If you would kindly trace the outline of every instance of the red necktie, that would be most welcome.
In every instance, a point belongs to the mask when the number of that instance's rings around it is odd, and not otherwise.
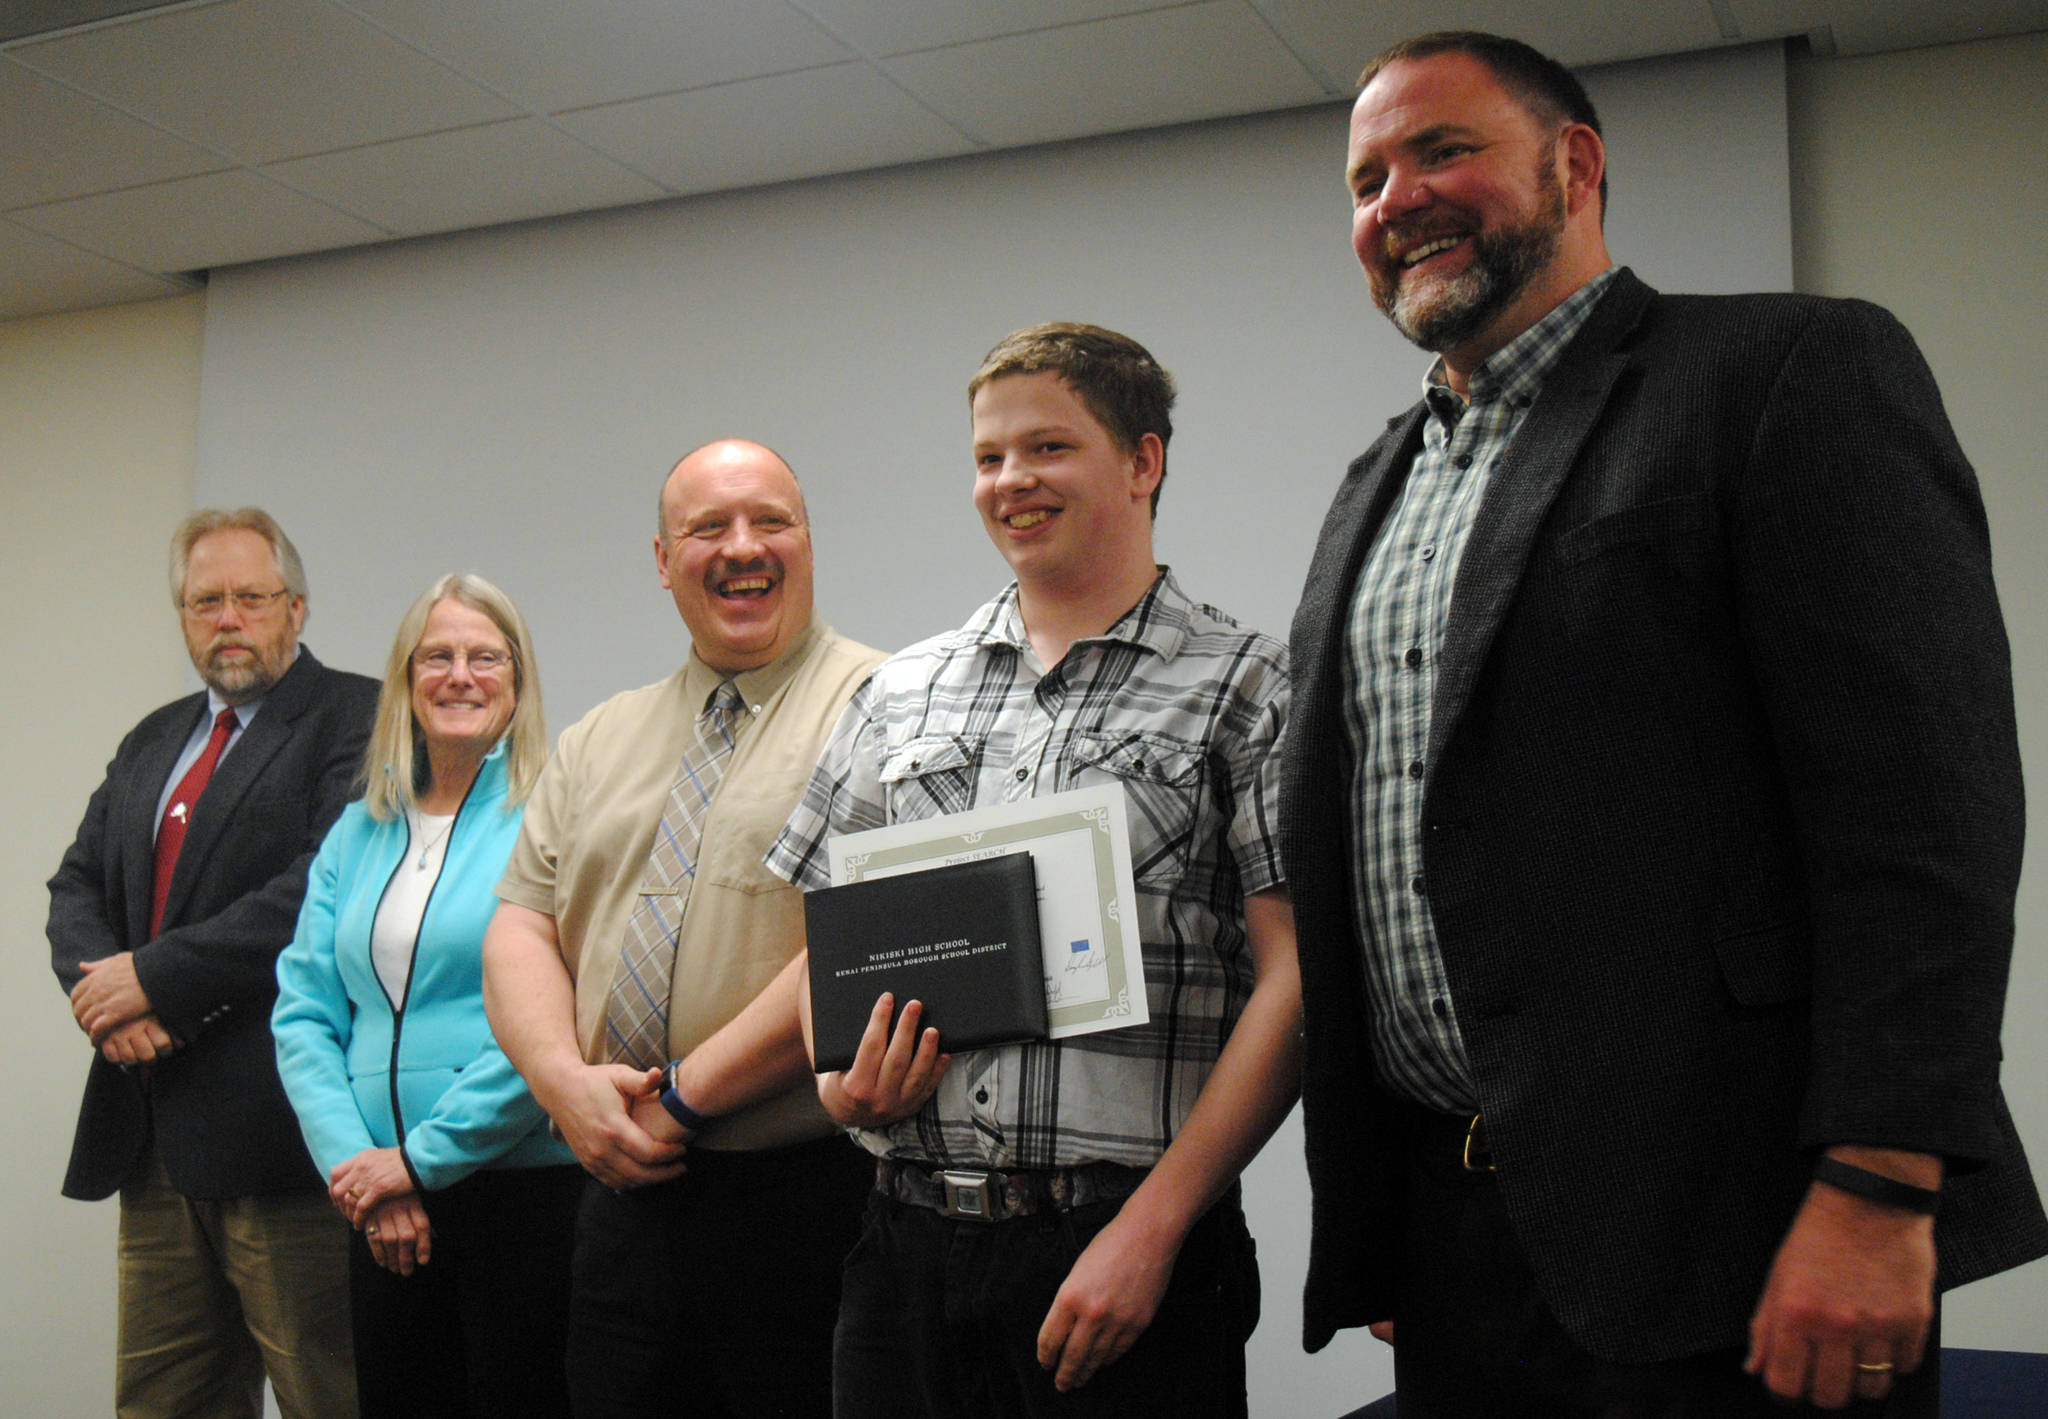
[[[228,741],[240,722],[232,705],[220,711],[204,749],[172,793],[156,837],[152,907],[148,937],[153,940],[159,933],[174,869],[185,838],[191,813],[204,791]]]

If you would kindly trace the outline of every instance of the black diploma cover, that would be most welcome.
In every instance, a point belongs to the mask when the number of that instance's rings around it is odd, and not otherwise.
[[[850,1067],[878,996],[891,991],[898,1009],[913,999],[923,1002],[923,1026],[939,1029],[941,1049],[951,1052],[1046,1036],[1048,1028],[1034,865],[1029,854],[1022,852],[813,890],[805,895],[816,1070],[824,1072]]]

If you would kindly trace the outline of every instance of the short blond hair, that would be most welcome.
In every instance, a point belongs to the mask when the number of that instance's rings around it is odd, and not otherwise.
[[[170,544],[170,590],[173,607],[181,607],[191,551],[201,538],[219,530],[247,530],[262,536],[270,546],[277,571],[291,597],[304,601],[308,594],[307,578],[297,549],[274,518],[260,507],[248,506],[231,510],[212,508],[198,509],[186,517],[173,533]]]
[[[989,351],[967,387],[970,405],[981,389],[998,378],[1052,372],[1070,388],[1108,432],[1121,453],[1133,453],[1145,433],[1157,435],[1161,447],[1160,478],[1151,495],[1151,510],[1155,518],[1166,472],[1166,447],[1172,436],[1171,409],[1177,395],[1173,379],[1146,348],[1129,336],[1095,325],[1072,322],[1047,322],[1013,331]]]
[[[504,737],[507,755],[508,805],[521,804],[531,792],[547,757],[547,741],[537,666],[527,623],[509,596],[489,580],[472,573],[451,573],[438,579],[412,603],[401,622],[390,653],[361,777],[365,809],[380,822],[394,820],[415,804],[427,766],[422,750],[422,734],[411,711],[413,656],[423,638],[427,621],[435,605],[449,599],[487,616],[505,638],[513,657],[515,708]]]

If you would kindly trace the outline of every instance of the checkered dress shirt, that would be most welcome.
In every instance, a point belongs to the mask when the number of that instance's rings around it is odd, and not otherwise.
[[[1430,913],[1422,871],[1422,808],[1437,671],[1459,564],[1491,475],[1557,359],[1579,330],[1616,272],[1609,270],[1588,283],[1473,371],[1469,404],[1443,383],[1440,359],[1425,380],[1424,441],[1362,567],[1352,594],[1344,652],[1345,727],[1353,773],[1350,795],[1357,928],[1365,950],[1368,1004],[1376,1065],[1391,1090],[1443,1111],[1476,1111],[1477,1100]]]
[[[769,868],[806,890],[829,883],[829,836],[1112,781],[1125,787],[1151,1020],[1143,1026],[957,1055],[933,1101],[909,1120],[856,1135],[871,1152],[953,1166],[1039,1168],[1102,1161],[1149,1166],[1174,1140],[1254,986],[1243,899],[1283,883],[1276,832],[1279,755],[1289,692],[1285,646],[1188,600],[1166,572],[1138,604],[1103,636],[1077,641],[1057,667],[1045,671],[1028,643],[1013,584],[962,627],[912,647],[887,660],[849,704],[794,815],[766,859]]]

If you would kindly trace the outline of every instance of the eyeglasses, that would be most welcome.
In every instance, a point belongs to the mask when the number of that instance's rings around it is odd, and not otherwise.
[[[510,652],[481,648],[467,651],[444,648],[416,652],[412,657],[414,665],[420,673],[433,676],[444,676],[453,672],[458,660],[465,662],[470,673],[475,676],[488,677],[505,671],[514,662]]]
[[[245,617],[258,617],[268,612],[277,598],[291,595],[288,587],[271,592],[239,591],[229,593],[213,592],[183,599],[178,604],[183,611],[197,619],[215,619],[222,614],[230,600]]]

